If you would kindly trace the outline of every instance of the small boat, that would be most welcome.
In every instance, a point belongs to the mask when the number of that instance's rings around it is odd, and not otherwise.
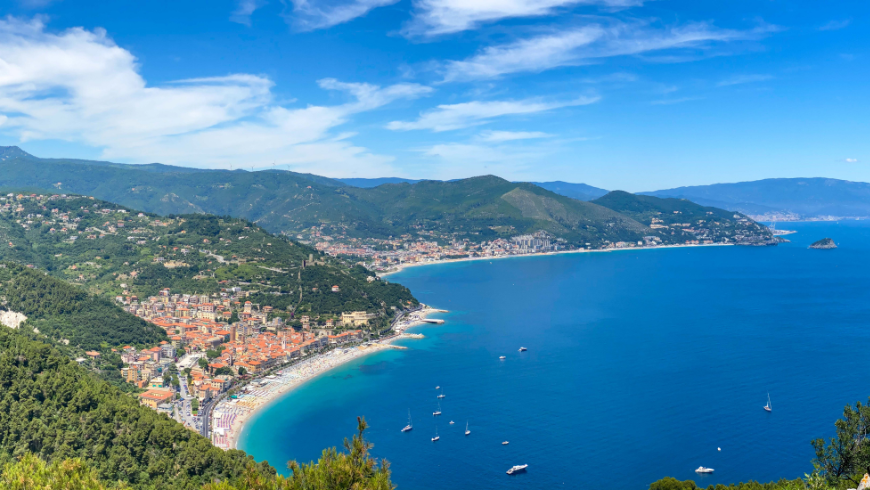
[[[764,410],[768,412],[772,412],[772,407],[770,397],[768,392],[768,400],[767,404],[763,407]]]
[[[431,438],[432,442],[434,442],[438,441],[440,438],[440,437],[437,432],[437,428],[436,426],[435,435],[432,439]]]
[[[407,425],[400,431],[404,432],[407,432],[412,430],[413,428],[411,419],[410,410],[409,410],[408,414],[409,416],[408,425]]]
[[[467,422],[465,434],[466,436],[470,434],[471,432],[468,428],[468,422]]]
[[[443,389],[440,391],[442,391],[441,394],[438,395],[437,398],[441,399],[445,398],[445,395],[443,393]]]
[[[509,441],[504,441],[503,440],[502,445],[508,445],[509,443]]]
[[[695,470],[696,473],[705,474],[713,473],[714,469],[701,466]]]
[[[453,423],[455,422],[451,420],[449,423],[451,425],[455,424]]]
[[[436,386],[435,390],[436,388],[436,390],[440,389],[440,386]]]
[[[516,474],[521,472],[525,472],[528,466],[528,464],[524,464],[522,465],[516,465],[511,468],[507,470],[507,474],[510,475]]]
[[[433,416],[439,416],[442,414],[440,406],[440,404],[439,402],[437,410],[434,413],[433,411]]]
[[[527,348],[525,347],[520,347],[519,350],[519,352],[522,352],[527,351]]]
[[[499,359],[502,360],[506,359],[506,356],[500,356]]]

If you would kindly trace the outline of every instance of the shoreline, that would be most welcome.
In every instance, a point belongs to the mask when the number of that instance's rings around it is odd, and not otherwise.
[[[410,328],[426,324],[423,320],[430,314],[447,311],[425,306],[423,309],[410,313],[393,327],[395,334],[368,344],[336,349],[329,352],[315,355],[309,358],[283,368],[270,377],[255,378],[247,386],[249,391],[235,399],[225,398],[212,409],[211,422],[212,430],[211,441],[214,446],[224,450],[238,449],[240,435],[246,424],[259,412],[305,383],[359,358],[389,349],[403,349],[392,345],[394,341],[409,338],[417,338],[403,332]],[[254,383],[264,381],[268,383],[257,388]]]
[[[400,264],[394,269],[377,273],[378,277],[383,277],[398,273],[408,268],[414,267],[455,263],[472,261],[506,259],[528,257],[551,256],[565,254],[590,253],[604,253],[628,251],[653,250],[680,248],[736,246],[732,244],[713,243],[715,244],[667,245],[652,247],[634,247],[590,250],[586,249],[570,250],[551,252],[542,252],[523,254],[514,254],[495,256],[466,257],[457,259],[448,259]]]

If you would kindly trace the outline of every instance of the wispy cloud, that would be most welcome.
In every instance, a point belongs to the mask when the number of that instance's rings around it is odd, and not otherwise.
[[[101,157],[141,163],[157,161],[170,164],[227,167],[244,162],[249,165],[260,165],[276,161],[303,169],[340,174],[359,166],[386,169],[391,157],[375,155],[345,139],[334,140],[332,130],[348,122],[354,115],[380,107],[396,100],[419,97],[431,93],[431,88],[415,84],[399,84],[385,87],[326,79],[317,82],[322,89],[344,93],[347,101],[333,106],[288,107],[274,102],[271,79],[249,74],[189,79],[153,87],[137,72],[136,57],[110,40],[103,30],[90,31],[79,28],[51,34],[39,20],[25,21],[9,18],[0,20],[0,98],[0,114],[6,114],[0,134],[20,141],[54,139],[75,142],[104,150]]]
[[[837,30],[845,28],[849,26],[851,22],[851,19],[846,19],[844,20],[832,20],[823,25],[817,29],[823,31]]]
[[[764,74],[745,74],[743,75],[737,75],[721,81],[717,83],[717,86],[722,87],[759,82],[768,81],[774,78],[772,75]]]
[[[251,27],[251,16],[256,10],[264,6],[268,2],[265,0],[238,0],[236,10],[231,14],[230,19],[231,21]]]
[[[536,139],[552,137],[552,135],[542,132],[535,131],[531,132],[498,131],[497,131],[494,130],[490,131],[484,131],[479,134],[477,138],[481,141],[497,143],[510,141]]]
[[[529,178],[530,169],[534,167],[535,163],[546,159],[551,153],[553,149],[538,145],[527,147],[518,147],[512,146],[508,148],[497,146],[462,143],[437,144],[419,151],[422,155],[437,162],[437,165],[430,166],[426,169],[427,173],[431,174],[430,178],[442,179],[465,178],[475,176],[490,174],[498,175],[504,178],[525,180]]]
[[[417,0],[414,4],[414,18],[404,30],[406,35],[422,35],[429,36],[452,33],[476,28],[485,23],[507,18],[533,17],[553,15],[563,8],[583,5],[600,7],[609,10],[619,9],[642,5],[644,0],[517,0],[503,1],[481,0]]]
[[[458,129],[483,124],[495,118],[506,116],[525,115],[537,113],[565,107],[591,104],[598,101],[599,97],[583,97],[575,100],[560,102],[545,102],[531,99],[515,101],[489,101],[485,102],[477,101],[448,105],[440,105],[429,111],[422,113],[416,121],[394,121],[387,124],[387,129],[398,130],[429,130],[440,132]]]
[[[285,14],[285,18],[297,29],[303,31],[308,31],[326,28],[345,23],[365,15],[373,9],[396,3],[400,0],[341,0],[337,1],[319,0],[292,0],[292,13]]]
[[[854,158],[846,158],[844,161],[847,163],[857,163],[858,161],[858,159]]]
[[[674,50],[694,49],[702,51],[713,44],[758,39],[777,29],[766,25],[754,29],[741,31],[717,28],[705,23],[695,23],[673,28],[656,29],[643,22],[628,23],[615,21],[610,23],[594,23],[570,30],[556,32],[518,41],[504,45],[488,47],[468,59],[448,62],[443,67],[444,81],[465,81],[496,78],[507,74],[529,72],[539,72],[559,67],[596,63],[604,58]]]

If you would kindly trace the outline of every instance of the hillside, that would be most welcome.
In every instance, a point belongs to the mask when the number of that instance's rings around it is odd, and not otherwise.
[[[702,206],[687,200],[672,198],[662,199],[650,196],[632,194],[622,191],[614,191],[592,202],[619,212],[661,232],[668,233],[677,238],[688,237],[695,237],[700,240],[712,240],[717,243],[728,242],[748,245],[773,243],[773,238],[768,229],[740,215],[719,208]]]
[[[824,178],[784,178],[735,183],[683,187],[643,193],[647,195],[688,199],[701,204],[719,207],[748,214],[760,219],[807,219],[859,217],[870,217],[870,184],[866,183]]]
[[[551,182],[533,182],[533,184],[560,195],[583,201],[590,201],[603,196],[609,191],[581,183],[571,183],[559,181],[553,181]]]
[[[138,212],[118,205],[80,196],[52,195],[0,196],[0,260],[9,260],[46,270],[53,276],[83,287],[92,293],[113,299],[117,296],[147,298],[168,287],[173,294],[200,294],[213,295],[230,288],[237,288],[255,304],[274,307],[273,317],[289,319],[290,315],[335,316],[344,311],[384,311],[383,322],[393,313],[391,307],[399,308],[417,304],[410,292],[400,285],[369,280],[370,273],[360,267],[351,267],[340,260],[328,257],[307,246],[273,235],[245,220],[207,215],[160,216]]]
[[[124,394],[106,382],[95,378],[86,370],[55,349],[5,327],[0,327],[0,407],[0,456],[5,461],[31,452],[45,460],[81,459],[95,469],[103,480],[128,482],[133,488],[191,490],[214,480],[241,476],[249,466],[266,475],[274,474],[274,470],[266,464],[257,464],[242,451],[223,451],[211,445],[209,441],[165,416],[139,404],[135,398]]]

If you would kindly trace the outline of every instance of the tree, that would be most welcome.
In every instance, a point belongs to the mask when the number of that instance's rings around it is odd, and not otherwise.
[[[239,367],[237,371],[238,373],[238,375],[242,376],[246,374],[247,372],[247,370],[243,367]]]
[[[198,412],[199,406],[199,401],[197,398],[193,398],[191,402],[191,409],[194,413]]]
[[[31,453],[26,453],[18,462],[6,464],[0,476],[0,488],[11,490],[29,490],[33,489],[58,490],[90,490],[127,489],[126,484],[107,486],[100,482],[96,471],[88,466],[79,459],[56,461],[49,465]]]
[[[216,376],[223,375],[232,375],[232,371],[229,367],[225,366],[215,370],[213,374]]]
[[[199,366],[204,370],[208,368],[208,360],[205,358],[199,358],[198,363]]]
[[[171,381],[171,385],[176,388],[180,387],[180,383],[179,379],[177,375],[173,375]]]
[[[182,371],[184,371],[186,377],[189,377],[192,371],[192,368],[186,368]]]
[[[220,353],[216,350],[211,350],[211,349],[206,351],[206,355],[208,359],[215,359],[215,358],[219,357]]]
[[[867,437],[870,426],[870,405],[865,406],[858,402],[854,408],[847,405],[844,409],[844,418],[835,422],[836,434],[827,444],[820,438],[812,441],[816,456],[814,463],[819,472],[830,484],[837,485],[848,481],[856,485],[860,482],[862,475],[870,472],[870,441]]]

